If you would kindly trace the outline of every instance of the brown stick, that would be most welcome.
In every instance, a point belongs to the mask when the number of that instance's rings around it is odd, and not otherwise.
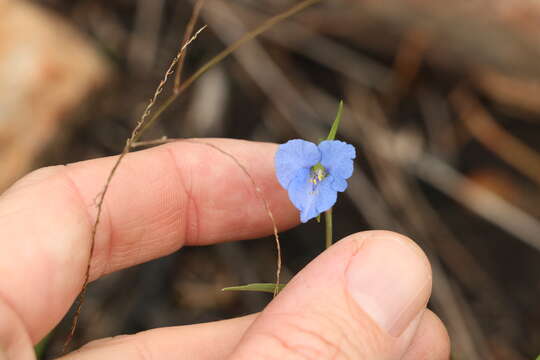
[[[98,210],[92,233],[89,259],[85,278],[79,298],[77,308],[72,322],[72,326],[69,334],[63,347],[63,353],[65,353],[73,337],[78,322],[80,317],[80,313],[89,281],[90,273],[91,261],[93,254],[97,229],[100,220],[103,202],[113,177],[118,167],[127,153],[133,148],[133,144],[137,142],[145,131],[154,124],[162,113],[177,99],[179,95],[208,70],[239,48],[245,43],[255,38],[278,23],[294,15],[310,6],[322,1],[323,0],[304,0],[285,11],[269,19],[253,30],[247,33],[213,58],[192,75],[170,96],[163,103],[150,118],[148,118],[158,96],[163,90],[165,83],[173,72],[175,67],[186,48],[204,28],[198,31],[189,42],[184,45],[172,62],[140,119],[110,172],[102,191],[98,196],[97,206]],[[278,270],[276,274],[279,279],[281,264],[281,260],[279,257],[278,262]],[[275,236],[277,236],[277,229],[274,225]],[[271,218],[274,218],[268,207],[267,209],[270,213]],[[278,241],[278,250],[280,253],[279,243]]]
[[[451,94],[451,99],[453,104],[457,110],[464,125],[477,140],[511,166],[535,182],[540,185],[540,155],[517,138],[512,135],[496,122],[470,91],[460,87]]]
[[[193,8],[192,16],[189,21],[183,38],[181,47],[186,46],[190,39],[194,30],[195,25],[199,17],[202,8],[204,4],[205,0],[197,0]],[[174,92],[179,92],[182,71],[185,58],[186,52],[183,52],[180,56],[177,67],[174,85]]]
[[[142,134],[143,127],[150,112],[158,97],[163,90],[165,84],[174,71],[175,65],[177,64],[180,57],[190,43],[195,40],[199,33],[207,27],[204,26],[181,48],[171,63],[144,112],[123,149],[113,166],[109,174],[102,190],[97,197],[97,208],[96,219],[92,228],[89,258],[81,291],[78,297],[75,313],[73,317],[71,328],[67,338],[63,346],[62,353],[65,354],[69,345],[73,338],[80,316],[90,278],[91,262],[94,252],[97,229],[100,222],[104,200],[111,183],[113,177],[123,159],[131,149],[133,144]]]
[[[268,202],[264,196],[260,188],[245,166],[240,163],[238,159],[228,152],[213,144],[198,140],[188,139],[171,139],[164,137],[153,140],[132,143],[132,148],[144,146],[150,146],[181,141],[204,145],[209,147],[219,152],[233,160],[235,163],[244,173],[250,180],[254,187],[254,188],[259,195],[264,204],[266,212],[272,223],[273,229],[273,233],[276,246],[277,259],[276,270],[276,279],[274,291],[274,296],[276,296],[279,290],[280,276],[281,275],[282,261],[281,248],[280,243],[279,234],[273,213],[271,210]]]

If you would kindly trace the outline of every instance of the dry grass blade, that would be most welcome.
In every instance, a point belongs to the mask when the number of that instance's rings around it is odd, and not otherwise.
[[[275,297],[279,291],[280,278],[282,263],[281,249],[278,231],[274,216],[271,210],[268,202],[264,196],[260,188],[255,181],[244,165],[243,165],[231,154],[213,144],[195,140],[184,140],[188,142],[201,144],[210,147],[228,157],[235,162],[235,163],[244,173],[250,180],[254,188],[259,195],[264,204],[267,213],[272,223],[277,255],[276,272],[276,279],[274,293]]]
[[[153,96],[142,115],[135,129],[134,129],[130,138],[128,141],[129,145],[139,139],[143,132],[143,129],[147,128],[146,124],[146,120],[150,114],[152,109],[155,104],[158,97],[162,92],[169,78],[174,72],[176,67],[188,46],[193,42],[204,29],[206,29],[206,25],[202,27],[183,45],[178,53],[174,58],[166,72],[163,78],[160,82]]]
[[[310,119],[317,119],[318,115],[302,94],[295,86],[286,72],[282,69],[258,41],[253,41],[233,54],[236,59],[257,85],[265,94],[276,109],[291,124],[299,125],[306,122]],[[218,29],[218,35],[225,44],[231,44],[237,33],[244,32],[244,26],[228,3],[223,1],[214,1],[204,14],[206,22],[210,24],[213,29]],[[306,138],[317,138],[310,135],[310,126],[306,126],[300,133]],[[260,71],[261,67],[265,69],[264,73]]]
[[[275,25],[311,6],[322,1],[323,0],[304,0],[285,11],[269,19],[253,30],[247,33],[239,39],[235,41],[205,64],[185,81],[181,85],[157,110],[141,130],[142,131],[151,126],[157,119],[178,97],[185,90],[195,81],[210,69],[242,46],[271,28]],[[134,140],[137,141],[138,137]]]
[[[274,296],[276,296],[279,290],[280,278],[282,265],[281,244],[280,246],[279,234],[273,213],[271,210],[268,202],[264,196],[261,190],[247,169],[235,156],[213,144],[198,140],[188,139],[168,139],[164,137],[159,139],[134,143],[133,142],[132,147],[150,146],[181,141],[208,146],[213,149],[230,158],[242,171],[249,179],[258,195],[259,195],[264,204],[265,209],[272,224],[277,256],[276,270],[275,279],[276,277],[274,292]]]
[[[165,85],[169,78],[174,72],[175,66],[178,62],[181,55],[190,43],[195,40],[199,33],[207,27],[205,26],[196,32],[194,36],[182,47],[172,61],[163,78],[160,82],[153,96],[127,142],[109,174],[102,190],[97,197],[97,210],[95,222],[92,228],[91,241],[88,261],[84,280],[81,291],[78,298],[77,304],[70,331],[63,347],[62,353],[65,353],[73,337],[80,317],[80,313],[83,305],[90,276],[91,261],[94,252],[96,235],[101,218],[104,200],[109,188],[115,173],[126,154],[131,150],[133,142],[142,134],[142,128],[154,105],[158,97],[163,90]]]
[[[89,280],[91,261],[94,249],[97,230],[101,217],[104,200],[116,171],[124,158],[143,134],[176,99],[185,90],[195,81],[207,71],[245,43],[251,40],[278,23],[294,15],[308,7],[323,0],[304,0],[285,11],[269,19],[255,29],[247,33],[213,58],[191,76],[168,98],[164,102],[157,110],[152,117],[148,118],[158,97],[164,89],[164,85],[172,74],[182,55],[182,54],[189,45],[205,27],[201,28],[187,43],[182,46],[180,50],[171,63],[159,85],[137,124],[131,135],[127,140],[122,152],[110,172],[103,188],[98,198],[96,219],[92,231],[88,265],[86,270],[85,277],[74,315],[70,332],[64,344],[62,353],[65,353],[73,337],[80,315]],[[277,228],[272,214],[265,200],[265,205],[274,224],[274,232],[277,240]],[[277,275],[278,279],[281,266],[281,259],[279,255]],[[280,252],[279,245],[279,241],[277,241],[278,251]]]
[[[496,154],[503,160],[529,178],[540,186],[540,155],[508,132],[495,122],[495,121],[470,91],[461,88],[454,91],[451,96],[451,99],[458,112],[463,123],[473,136],[486,147]]]
[[[427,51],[430,44],[430,40],[429,35],[422,31],[413,29],[404,35],[396,55],[393,66],[393,78],[391,90],[390,107],[393,108],[409,91],[415,80],[418,76]]]
[[[190,39],[192,35],[196,23],[199,18],[200,12],[203,6],[204,6],[205,0],[197,0],[194,6],[193,10],[192,15],[187,26],[182,43],[182,47],[186,46],[191,40]],[[181,75],[186,53],[185,51],[180,54],[178,62],[175,79],[174,86],[174,91],[177,92],[180,87]]]
[[[289,21],[262,35],[267,39],[271,40],[272,42],[304,56],[332,70],[365,86],[383,91],[390,75],[389,69],[383,65],[358,52],[352,50],[329,37],[320,34],[302,23]],[[228,2],[229,10],[248,25],[260,22],[263,15],[253,10]],[[215,6],[215,1],[212,7],[207,7],[205,11],[211,11]]]
[[[509,203],[494,193],[470,180],[448,165],[434,157],[425,154],[412,169],[418,177],[476,213],[481,217],[509,233],[540,252],[540,241],[537,236],[540,232],[540,222],[532,216]]]

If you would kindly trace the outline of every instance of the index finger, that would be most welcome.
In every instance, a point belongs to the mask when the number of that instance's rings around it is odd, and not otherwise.
[[[261,190],[257,192],[251,181],[236,163],[211,147],[196,143],[178,142],[127,155],[114,177],[104,202],[101,220],[96,234],[95,249],[91,263],[91,278],[171,253],[185,244],[199,245],[266,235],[272,233],[272,225],[260,194],[269,202],[279,230],[298,224],[298,214],[275,179],[273,161],[276,145],[235,140],[213,139],[208,141],[234,156],[246,169]],[[81,287],[88,259],[92,230],[96,215],[95,200],[116,159],[112,157],[38,170],[20,181],[0,197],[0,233],[3,239],[0,254],[0,267],[12,275],[0,283],[0,297],[13,307],[31,331],[34,340],[40,337],[63,316]]]

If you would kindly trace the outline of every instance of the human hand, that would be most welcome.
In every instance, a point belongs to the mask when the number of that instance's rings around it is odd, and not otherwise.
[[[136,334],[95,341],[68,355],[65,359],[317,359],[448,359],[449,341],[442,322],[425,307],[431,291],[431,271],[425,255],[411,240],[397,234],[381,231],[356,233],[334,245],[304,268],[261,313],[240,318],[203,324],[155,329]],[[127,155],[116,173],[106,198],[91,261],[90,278],[94,280],[106,274],[171,253],[186,245],[198,245],[258,237],[272,233],[272,225],[258,195],[250,181],[234,162],[214,149],[200,144],[178,142]],[[40,169],[26,176],[0,196],[0,268],[3,275],[0,285],[0,359],[19,360],[34,359],[33,346],[61,320],[81,289],[89,256],[92,227],[97,213],[93,202],[114,162],[114,158],[103,158],[68,165]],[[273,161],[276,145],[223,139],[206,140],[234,155],[249,171],[272,208],[279,229],[284,230],[298,224],[298,214],[275,179]]]

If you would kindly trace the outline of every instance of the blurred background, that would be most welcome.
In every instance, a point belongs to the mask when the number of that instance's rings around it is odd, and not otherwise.
[[[354,144],[359,155],[348,189],[334,209],[336,237],[367,229],[387,229],[401,232],[416,240],[429,256],[433,266],[434,286],[430,307],[445,321],[451,335],[454,359],[531,359],[540,352],[540,112],[540,3],[533,0],[420,1],[416,0],[324,1],[279,25],[247,44],[202,77],[170,107],[145,137],[224,137],[280,142],[299,137],[315,141],[326,136],[341,98],[346,102],[339,138]],[[118,154],[179,48],[194,5],[185,0],[0,0],[0,192],[28,171],[38,167]],[[224,319],[261,310],[271,296],[257,293],[220,293],[223,286],[255,282],[273,282],[276,256],[272,237],[251,241],[185,249],[173,255],[108,276],[91,285],[74,341],[74,347],[100,337],[135,332],[155,327]],[[208,27],[190,47],[184,68],[184,79],[247,30],[296,3],[290,0],[207,0],[195,29],[207,23]],[[313,222],[281,234],[284,260],[283,276],[288,279],[324,249],[323,225]],[[58,355],[72,320],[70,314],[51,335],[43,359]]]

